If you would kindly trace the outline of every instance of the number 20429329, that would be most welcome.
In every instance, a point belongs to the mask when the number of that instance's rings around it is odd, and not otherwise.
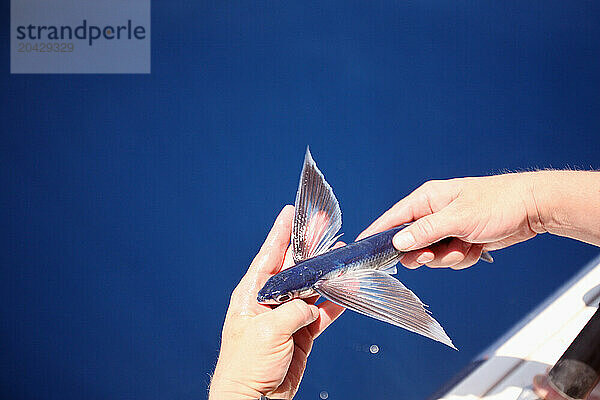
[[[56,42],[38,43],[18,42],[17,45],[17,51],[20,52],[48,52],[46,53],[55,52],[61,53],[68,52],[74,52],[74,44],[72,43]]]

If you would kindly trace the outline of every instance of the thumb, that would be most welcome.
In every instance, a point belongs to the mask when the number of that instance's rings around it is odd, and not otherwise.
[[[291,335],[303,327],[308,325],[316,320],[319,316],[319,311],[316,306],[307,304],[306,302],[300,299],[295,299],[281,305],[269,313],[269,318],[273,325],[280,333],[284,334]]]
[[[396,249],[400,251],[410,251],[426,247],[445,238],[452,236],[460,236],[461,231],[459,221],[456,217],[456,213],[451,210],[451,207],[446,207],[438,212],[422,217],[395,235],[393,239],[393,244]]]

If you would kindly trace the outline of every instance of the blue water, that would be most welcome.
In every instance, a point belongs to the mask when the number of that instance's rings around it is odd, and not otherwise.
[[[600,7],[598,3],[549,1],[449,2],[192,2],[154,1],[152,5],[152,75],[9,75],[8,42],[9,2],[1,4],[0,122],[2,134],[0,180],[2,235],[0,294],[0,397],[8,399],[203,399],[218,350],[220,330],[231,290],[244,272],[282,206],[293,201],[306,144],[341,201],[346,239],[351,239],[388,207],[426,180],[542,167],[600,168]],[[596,247],[546,235],[494,254],[497,261],[459,272],[425,269],[400,271],[400,278],[425,301],[461,350],[457,351],[391,326],[347,311],[315,344],[298,399],[318,399],[322,390],[332,399],[386,398],[423,399],[599,252]],[[380,347],[377,354],[368,351],[372,343]]]

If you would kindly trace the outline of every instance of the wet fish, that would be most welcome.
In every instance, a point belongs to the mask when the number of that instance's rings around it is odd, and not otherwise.
[[[391,238],[405,226],[397,227],[371,236],[337,249],[331,249],[338,239],[342,221],[341,210],[331,187],[326,181],[307,148],[295,202],[295,213],[291,237],[294,266],[271,277],[259,292],[257,299],[261,304],[280,304],[295,298],[306,298],[319,295],[349,309],[376,319],[398,326],[440,342],[456,349],[451,340],[442,327],[430,314],[425,305],[413,292],[392,276],[397,273],[396,265],[404,254],[393,247]]]

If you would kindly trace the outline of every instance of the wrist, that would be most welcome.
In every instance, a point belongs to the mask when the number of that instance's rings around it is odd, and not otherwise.
[[[524,183],[524,198],[528,224],[530,228],[534,233],[539,234],[550,232],[553,224],[552,209],[549,202],[552,197],[549,193],[548,185],[549,179],[545,171],[540,172],[535,172],[525,173],[521,175]]]
[[[209,400],[227,400],[231,399],[242,400],[254,400],[258,399],[263,395],[259,391],[244,383],[238,380],[220,376],[215,373],[210,385]]]
[[[537,220],[534,214],[530,219],[536,228],[543,232],[564,236],[577,237],[581,226],[577,221],[580,213],[584,213],[588,202],[585,195],[586,181],[580,182],[581,174],[573,171],[539,171],[532,174],[530,184],[531,202],[534,206],[530,209],[537,211]]]
[[[255,400],[260,398],[262,394],[240,385],[222,385],[220,384],[214,385],[211,383],[209,394],[209,400]]]

